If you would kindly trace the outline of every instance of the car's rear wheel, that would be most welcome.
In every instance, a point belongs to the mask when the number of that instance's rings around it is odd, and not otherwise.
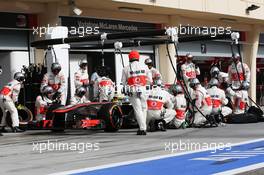
[[[103,129],[107,132],[115,132],[119,130],[122,126],[123,120],[123,116],[121,108],[117,105],[113,103],[103,104],[102,106],[98,112],[98,117],[103,119],[105,122],[105,129]]]

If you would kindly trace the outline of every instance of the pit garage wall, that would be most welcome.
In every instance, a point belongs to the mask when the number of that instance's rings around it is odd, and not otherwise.
[[[0,53],[0,65],[2,66],[3,72],[0,76],[1,81],[0,82],[0,88],[1,88],[9,82],[13,77],[14,73],[21,70],[23,66],[24,65],[28,66],[29,65],[29,61],[28,52],[26,51],[13,51],[9,52],[4,52]]]

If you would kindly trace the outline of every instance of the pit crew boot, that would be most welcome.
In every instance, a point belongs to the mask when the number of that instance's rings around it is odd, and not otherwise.
[[[188,123],[185,121],[185,123],[184,121],[180,127],[183,129],[186,129],[188,127]]]
[[[166,130],[166,122],[163,120],[158,120],[157,126],[158,130],[165,132]]]
[[[138,130],[137,133],[137,135],[147,135],[146,131],[142,130]]]
[[[149,123],[149,132],[155,132],[156,130],[156,121],[155,120],[151,120]]]
[[[18,127],[12,127],[12,129],[13,133],[24,132],[24,130],[22,130]]]
[[[5,129],[4,125],[2,128],[1,126],[0,133],[5,133],[9,132]]]

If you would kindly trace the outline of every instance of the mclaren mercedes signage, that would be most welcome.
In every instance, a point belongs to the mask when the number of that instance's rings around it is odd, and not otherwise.
[[[98,31],[101,33],[104,32],[112,33],[113,32],[127,32],[144,30],[159,29],[161,28],[161,24],[147,23],[140,22],[126,21],[117,20],[107,19],[87,18],[85,17],[72,17],[62,16],[60,17],[61,21],[61,25],[63,26],[67,26],[70,31],[74,28],[81,28],[92,31],[95,33]]]

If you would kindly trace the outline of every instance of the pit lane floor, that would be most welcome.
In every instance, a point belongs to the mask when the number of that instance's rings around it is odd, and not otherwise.
[[[4,136],[0,137],[0,174],[46,174],[91,167],[114,163],[165,155],[189,151],[194,151],[193,148],[178,149],[174,146],[180,144],[180,142],[185,144],[192,143],[203,145],[210,145],[214,146],[232,143],[231,144],[264,138],[263,123],[258,123],[254,124],[228,125],[226,127],[210,128],[190,128],[183,130],[169,130],[166,132],[160,132],[150,133],[146,136],[139,136],[135,135],[137,129],[123,129],[116,133],[106,133],[102,131],[96,131],[84,130],[78,131],[69,130],[64,133],[52,133],[49,131],[30,131],[15,134],[11,133],[4,133]],[[263,169],[257,169],[255,173],[264,174]],[[255,174],[253,171],[241,174]],[[57,146],[63,143],[65,147]],[[43,150],[40,150],[42,145]],[[172,144],[174,149],[172,150]]]

